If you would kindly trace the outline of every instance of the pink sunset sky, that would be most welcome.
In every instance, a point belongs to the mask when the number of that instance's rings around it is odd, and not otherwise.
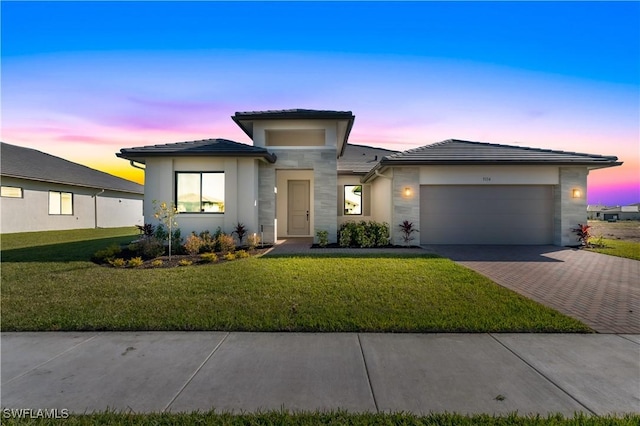
[[[237,111],[298,108],[354,111],[356,118],[349,142],[399,150],[414,148],[451,138],[616,156],[625,164],[589,173],[588,202],[618,205],[640,202],[640,9],[637,3],[404,3],[399,6],[391,3],[178,3],[74,2],[54,3],[2,2],[2,141],[29,147],[142,183],[144,173],[114,156],[121,148],[218,137],[251,144],[250,140],[229,118]],[[561,27],[568,17],[573,19],[570,28]],[[481,25],[475,17],[485,13]]]

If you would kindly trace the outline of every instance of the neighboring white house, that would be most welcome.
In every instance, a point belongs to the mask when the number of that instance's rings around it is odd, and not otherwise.
[[[355,118],[351,112],[297,109],[293,110],[237,112],[232,118],[253,141],[252,146],[219,138],[122,149],[116,156],[146,165],[144,214],[146,222],[154,222],[152,200],[174,201],[180,213],[179,225],[184,232],[222,229],[228,234],[239,221],[252,232],[262,232],[265,242],[272,243],[281,238],[314,236],[318,230],[328,231],[330,242],[336,242],[339,224],[349,220],[372,220],[389,223],[394,244],[402,242],[398,224],[407,219],[418,226],[421,244],[553,244],[562,246],[576,243],[572,228],[586,221],[587,176],[590,170],[620,165],[616,157],[455,140],[450,140],[402,152],[348,144],[348,138]]]
[[[133,182],[68,161],[33,149],[2,143],[0,147],[1,166],[0,170],[1,182],[0,197],[1,233],[5,233],[90,228],[103,228],[142,225],[143,221],[142,207],[143,203],[143,186]]]

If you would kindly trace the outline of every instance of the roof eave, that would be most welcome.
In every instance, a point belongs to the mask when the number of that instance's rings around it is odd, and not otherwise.
[[[148,152],[144,153],[140,152],[124,152],[116,153],[117,157],[138,162],[145,164],[145,159],[151,157],[201,157],[205,156],[212,157],[245,157],[263,159],[267,162],[272,164],[276,162],[277,156],[274,154],[267,151],[263,153],[247,152],[223,152],[201,153],[180,151],[176,152]]]
[[[91,185],[74,182],[65,181],[52,179],[46,179],[34,177],[26,176],[19,175],[10,173],[1,173],[0,175],[3,176],[13,178],[33,181],[40,182],[52,183],[56,184],[86,188],[102,189],[112,191],[134,194],[140,195],[144,195],[144,190],[138,191],[124,189],[120,188],[116,188],[109,186],[95,185]]]

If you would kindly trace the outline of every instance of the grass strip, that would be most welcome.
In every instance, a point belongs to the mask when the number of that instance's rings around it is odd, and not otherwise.
[[[359,414],[342,411],[320,412],[299,412],[293,413],[286,410],[248,414],[239,414],[207,412],[148,414],[136,414],[109,412],[81,415],[72,415],[63,420],[38,418],[32,419],[3,418],[3,425],[58,425],[62,424],[71,426],[94,425],[217,425],[231,426],[248,425],[300,425],[304,426],[319,425],[371,425],[442,426],[446,425],[521,426],[636,426],[640,423],[640,415],[630,414],[619,416],[591,416],[583,414],[577,414],[572,417],[566,417],[559,414],[546,416],[535,415],[523,416],[515,413],[503,416],[485,415],[462,415],[450,413],[439,414],[435,413],[423,416],[406,413],[367,413]]]
[[[627,258],[636,260],[640,260],[640,243],[629,241],[610,239],[598,238],[594,240],[600,245],[601,243],[604,247],[596,247],[588,248],[588,250],[595,252],[609,255],[619,257]]]

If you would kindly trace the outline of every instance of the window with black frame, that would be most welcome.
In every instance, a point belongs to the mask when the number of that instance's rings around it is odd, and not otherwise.
[[[344,215],[362,215],[362,185],[344,185]]]
[[[176,204],[177,208],[180,213],[224,213],[225,209],[225,177],[224,172],[176,172]]]

